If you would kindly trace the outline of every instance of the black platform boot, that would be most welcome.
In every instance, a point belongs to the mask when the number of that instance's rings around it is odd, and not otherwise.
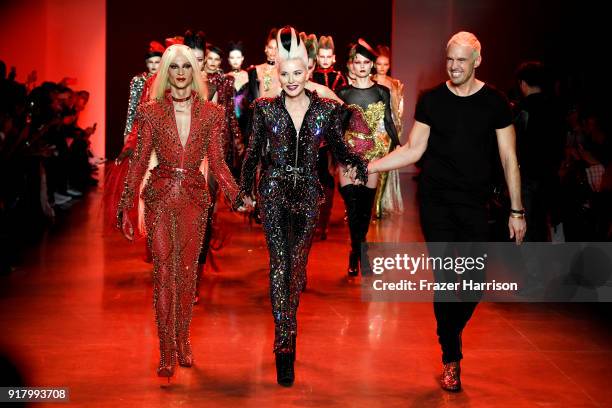
[[[347,271],[349,276],[357,276],[359,273],[359,266],[360,246],[361,242],[360,237],[360,219],[358,211],[358,206],[357,197],[359,186],[350,184],[340,188],[339,191],[345,203],[348,219],[348,223],[351,242],[351,250],[349,254],[349,263]]]
[[[296,341],[296,336],[292,336],[290,342],[291,340],[292,346],[289,348],[293,351],[287,352],[275,352],[275,359],[277,375],[277,383],[282,386],[289,387],[293,385],[295,378],[294,366],[296,351],[295,343]]]
[[[363,257],[361,253],[359,253],[359,257],[361,273],[364,276],[373,274],[372,273],[371,267],[368,255],[367,235],[369,228],[377,190],[362,185],[358,186],[359,190],[356,201],[357,202],[358,220],[358,238],[361,244],[363,244]]]

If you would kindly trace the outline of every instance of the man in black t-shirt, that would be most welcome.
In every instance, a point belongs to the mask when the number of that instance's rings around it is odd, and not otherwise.
[[[475,77],[475,69],[481,64],[480,43],[472,33],[459,32],[449,40],[446,50],[446,67],[449,80],[422,94],[416,106],[414,125],[409,136],[409,142],[385,157],[370,163],[367,170],[371,173],[389,171],[415,163],[422,158],[422,170],[419,183],[420,215],[422,229],[427,242],[468,242],[475,243],[488,241],[488,228],[485,204],[493,167],[491,149],[498,149],[509,191],[512,207],[508,222],[510,238],[520,243],[525,235],[526,227],[520,193],[520,178],[515,148],[515,135],[510,107],[505,97],[496,90]],[[450,302],[448,298],[437,291],[434,296],[434,310],[437,322],[437,332],[442,350],[443,370],[441,381],[442,388],[449,391],[460,391],[461,334],[476,307],[478,297],[473,301]],[[449,280],[442,271],[433,271],[437,280]],[[430,256],[435,251],[435,245],[430,245]]]

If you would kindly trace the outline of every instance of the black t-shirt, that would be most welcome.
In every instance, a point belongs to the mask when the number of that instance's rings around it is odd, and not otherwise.
[[[415,110],[415,119],[431,127],[427,148],[423,156],[420,188],[422,192],[458,193],[457,195],[473,194],[482,198],[488,190],[494,166],[494,151],[497,147],[495,130],[504,128],[512,124],[512,112],[507,99],[497,90],[486,84],[478,91],[472,95],[464,97],[456,95],[449,90],[445,83],[423,93],[420,97]]]
[[[564,121],[561,110],[554,99],[543,93],[536,93],[528,96],[519,103],[515,120],[515,126],[517,134],[517,154],[520,166],[522,180],[540,180],[544,182],[549,182],[557,177],[560,164],[563,158],[565,142]]]

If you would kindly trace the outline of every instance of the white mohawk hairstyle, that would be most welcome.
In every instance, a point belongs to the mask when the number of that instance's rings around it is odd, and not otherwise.
[[[302,41],[294,28],[290,26],[286,26],[278,31],[277,36],[278,53],[279,63],[293,59],[298,59],[302,61],[305,67],[308,67],[308,53],[305,46],[304,41]]]

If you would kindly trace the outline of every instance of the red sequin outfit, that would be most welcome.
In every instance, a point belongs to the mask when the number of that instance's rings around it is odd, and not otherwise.
[[[222,157],[221,136],[224,126],[225,109],[210,102],[203,101],[193,93],[190,131],[184,148],[179,138],[173,106],[169,92],[162,101],[153,100],[139,106],[137,116],[139,131],[136,149],[131,159],[125,187],[119,206],[118,221],[121,226],[122,211],[130,208],[147,169],[153,151],[159,164],[151,171],[151,175],[142,193],[145,204],[145,222],[147,234],[147,242],[152,251],[154,268],[154,302],[162,359],[166,364],[173,362],[176,348],[189,343],[189,331],[194,297],[197,259],[205,232],[207,215],[210,203],[206,179],[199,170],[204,157],[208,158],[210,169],[224,192],[233,203],[237,198],[238,188]]]
[[[130,83],[130,93],[124,138],[124,145],[122,151],[116,164],[111,162],[107,166],[107,172],[105,176],[104,191],[104,196],[103,200],[105,210],[106,228],[113,229],[116,223],[115,219],[117,212],[120,198],[124,187],[129,165],[129,161],[124,159],[130,157],[136,146],[138,131],[138,121],[136,117],[137,108],[141,104],[149,100],[151,87],[155,76],[145,72],[134,76]],[[138,201],[138,197],[136,194],[131,218],[137,216]]]
[[[238,169],[239,165],[239,159],[236,150],[236,143],[242,143],[242,136],[235,112],[234,97],[234,78],[229,75],[225,75],[220,72],[207,74],[207,79],[210,85],[209,89],[212,97],[212,91],[216,92],[217,96],[217,103],[225,108],[225,126],[223,136],[223,145],[226,163],[234,170]]]
[[[347,85],[346,80],[341,72],[333,69],[333,66],[330,67],[325,69],[325,68],[318,67],[313,74],[313,81],[320,84],[324,85],[336,93],[336,90],[341,88]]]

